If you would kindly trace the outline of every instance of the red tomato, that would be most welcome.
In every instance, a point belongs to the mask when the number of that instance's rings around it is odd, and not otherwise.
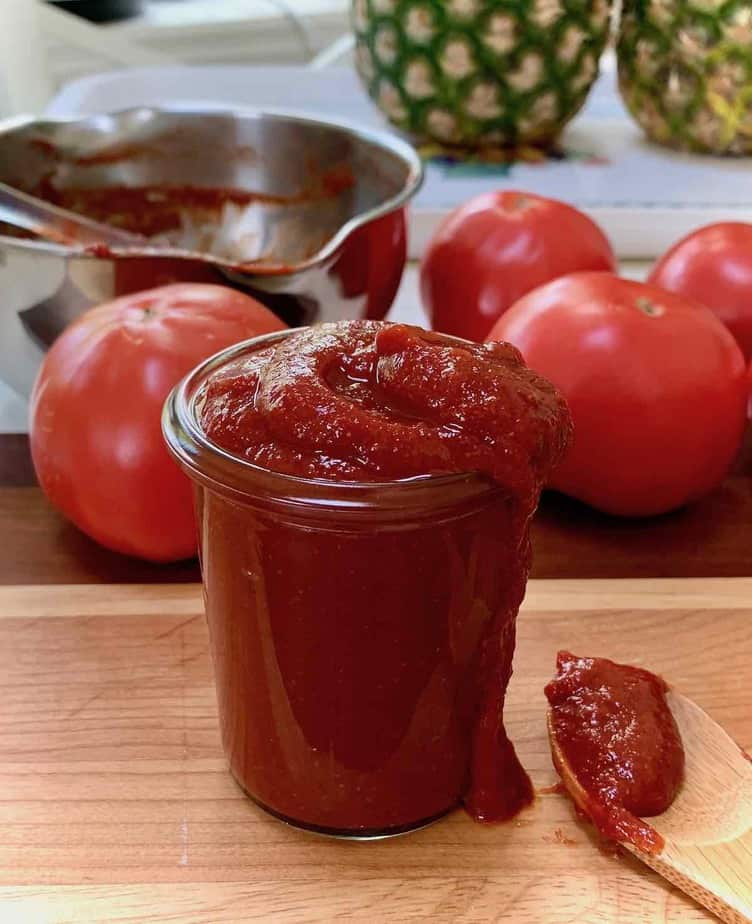
[[[161,438],[160,420],[163,403],[170,390],[197,363],[222,348],[250,337],[282,329],[286,326],[263,306],[246,295],[216,285],[178,284],[125,296],[86,312],[61,334],[45,357],[31,397],[30,439],[33,461],[40,484],[53,505],[96,541],[114,550],[156,561],[176,560],[195,555],[196,539],[190,483],[170,457]]]
[[[511,191],[483,194],[471,200],[448,216],[431,241],[421,266],[421,296],[435,330],[481,342],[486,337],[496,320],[518,299],[536,287],[565,274],[587,270],[615,270],[615,260],[609,241],[600,229],[589,217],[567,204],[528,193]]]
[[[554,382],[568,401],[575,425],[573,446],[551,480],[551,486],[612,514],[634,516],[658,514],[676,508],[710,491],[725,477],[739,450],[745,429],[747,387],[744,357],[731,335],[710,311],[658,288],[602,273],[580,273],[551,282],[521,299],[496,324],[488,339],[509,341],[518,347],[531,367]]]
[[[703,304],[716,314],[732,333],[748,359],[752,357],[752,224],[731,222],[710,225],[696,231],[679,241],[657,262],[649,277],[651,283]]]

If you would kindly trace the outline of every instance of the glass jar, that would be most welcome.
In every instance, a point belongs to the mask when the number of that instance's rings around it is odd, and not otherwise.
[[[234,346],[202,364],[177,387],[166,403],[163,426],[169,449],[194,483],[204,592],[223,740],[232,773],[248,795],[267,811],[297,826],[343,836],[372,837],[399,833],[427,824],[469,799],[477,816],[488,817],[482,805],[498,782],[499,765],[493,758],[506,741],[501,720],[504,693],[511,671],[516,611],[522,598],[529,560],[528,524],[500,487],[476,474],[428,476],[382,484],[326,481],[279,474],[225,452],[206,438],[198,421],[201,386],[217,368],[289,334],[285,331]]]

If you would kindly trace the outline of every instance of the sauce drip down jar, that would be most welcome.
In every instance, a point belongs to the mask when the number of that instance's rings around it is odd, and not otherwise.
[[[199,424],[201,387],[213,371],[285,336],[287,332],[240,344],[202,364],[170,395],[162,423],[170,451],[194,482],[205,600],[223,741],[233,775],[249,796],[271,813],[298,826],[325,833],[361,837],[384,836],[423,826],[464,802],[475,817],[490,819],[512,813],[508,801],[519,797],[521,771],[502,727],[503,697],[511,671],[516,616],[529,568],[528,522],[502,487],[477,474],[430,475],[389,483],[337,482],[279,474],[230,454],[208,440]]]

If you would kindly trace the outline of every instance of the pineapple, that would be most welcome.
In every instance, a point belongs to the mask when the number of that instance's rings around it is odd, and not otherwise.
[[[624,0],[618,46],[619,84],[626,106],[647,135],[657,142],[683,150],[720,154],[752,154],[752,3],[747,0]]]
[[[598,62],[609,33],[610,0],[354,0],[352,17],[356,40],[356,68],[371,97],[394,124],[419,139],[429,139],[442,145],[470,147],[548,145],[581,107],[598,73]]]

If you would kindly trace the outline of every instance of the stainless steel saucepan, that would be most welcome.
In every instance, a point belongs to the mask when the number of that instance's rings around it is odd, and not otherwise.
[[[23,395],[28,395],[45,349],[74,317],[90,306],[116,296],[174,281],[215,282],[248,291],[292,325],[344,318],[384,316],[397,290],[406,255],[404,206],[420,185],[423,168],[410,145],[391,135],[295,114],[247,111],[139,108],[72,120],[15,119],[0,125],[0,182],[45,199],[45,190],[67,191],[107,187],[174,187],[245,190],[259,196],[227,219],[200,247],[192,239],[154,241],[160,251],[69,246],[0,232],[0,376]]]

